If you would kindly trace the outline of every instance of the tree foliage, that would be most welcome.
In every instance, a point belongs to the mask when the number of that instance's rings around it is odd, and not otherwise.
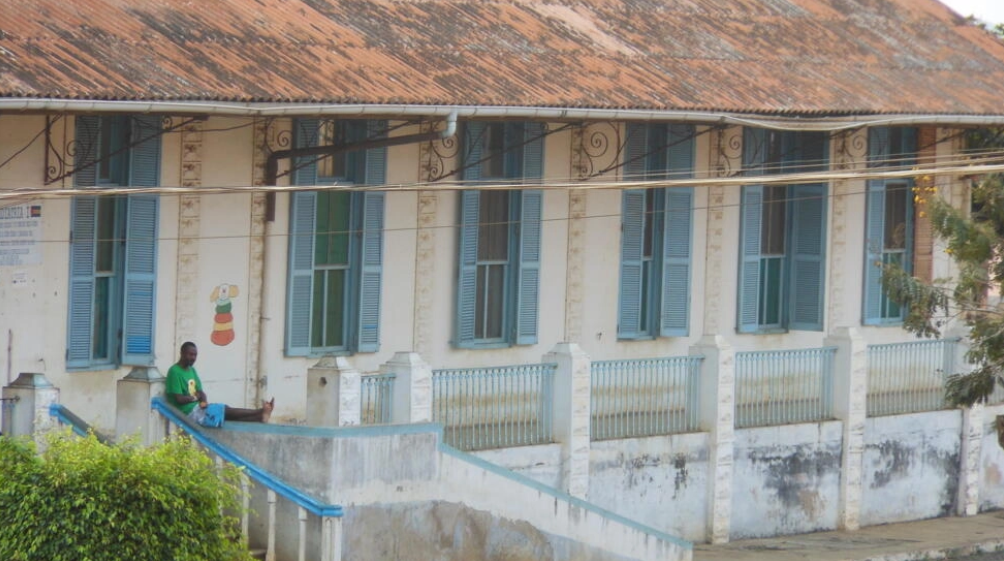
[[[946,389],[946,400],[954,406],[970,406],[978,402],[985,402],[998,384],[1004,386],[1004,308],[999,297],[1004,285],[1004,175],[996,174],[985,177],[972,188],[972,209],[955,208],[937,194],[937,189],[922,178],[914,189],[915,202],[930,219],[933,231],[957,266],[959,275],[952,279],[939,279],[927,284],[895,266],[885,266],[883,273],[883,286],[891,298],[907,307],[904,328],[920,336],[938,337],[950,319],[960,321],[969,329],[970,345],[966,359],[975,366],[970,373],[949,375]],[[972,137],[971,141],[985,146],[1000,142],[999,133],[984,131]]]
[[[109,446],[101,443],[93,436],[78,439],[67,432],[50,434],[45,451],[39,455],[30,441],[0,437],[0,512],[4,513],[0,525],[0,559],[15,561],[155,561],[250,560],[249,554],[239,535],[239,519],[231,513],[240,513],[239,471],[235,468],[216,469],[211,459],[185,439],[170,440],[156,447],[143,447],[132,444]]]

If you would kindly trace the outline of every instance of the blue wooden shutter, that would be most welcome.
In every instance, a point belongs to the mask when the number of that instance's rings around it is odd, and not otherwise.
[[[883,257],[885,221],[885,183],[881,180],[872,180],[868,182],[866,208],[866,225],[864,289],[864,306],[863,313],[864,324],[875,325],[883,323],[882,312],[882,291],[881,282],[882,270],[881,265]]]
[[[479,181],[481,178],[481,165],[480,161],[482,157],[484,136],[486,132],[486,124],[481,122],[466,122],[464,129],[464,158],[462,159],[463,171],[463,179],[467,181]]]
[[[647,175],[648,167],[648,125],[629,122],[626,126],[625,157],[623,178],[628,181],[644,181]]]
[[[618,339],[638,339],[644,330],[641,324],[641,314],[643,278],[644,271],[642,266],[645,211],[645,190],[625,190],[622,195],[621,255],[618,322]]]
[[[132,130],[131,141],[136,144],[129,150],[129,176],[128,185],[133,186],[144,187],[159,186],[161,153],[161,133],[162,127],[160,118],[149,116],[141,116],[132,118],[131,123]]]
[[[130,365],[152,365],[154,360],[154,349],[156,286],[156,274],[159,195],[129,195],[127,205],[125,266],[124,283],[122,364]]]
[[[379,350],[381,289],[382,285],[382,266],[385,193],[380,192],[365,192],[361,194],[362,204],[362,234],[361,238],[359,312],[358,348],[359,352],[375,352]]]
[[[543,173],[543,163],[545,148],[545,128],[543,123],[531,122],[525,124],[525,133],[526,143],[523,150],[523,177],[526,182],[531,183],[538,183],[542,181]]]
[[[293,192],[290,217],[289,264],[288,271],[286,334],[286,354],[292,356],[304,356],[310,354],[311,336],[311,315],[312,311],[314,250],[315,231],[317,196],[316,192]]]
[[[525,345],[538,343],[538,322],[541,246],[542,190],[524,190],[520,192],[521,198],[520,207],[521,211],[519,244],[520,254],[516,318],[516,344]]]
[[[738,319],[738,328],[740,332],[747,333],[756,332],[759,328],[759,315],[761,231],[763,192],[763,186],[756,185],[742,187],[741,221],[740,268]]]
[[[89,366],[91,357],[93,320],[92,316],[94,292],[95,240],[96,230],[95,226],[97,201],[95,197],[78,196],[73,198],[71,208],[71,233],[69,274],[70,278],[69,293],[67,367],[76,368]]]
[[[693,196],[693,188],[667,188],[665,192],[665,219],[663,253],[661,336],[685,336],[689,334],[689,314],[691,263],[691,243]]]
[[[461,212],[459,232],[459,274],[457,290],[457,310],[455,344],[459,347],[472,347],[475,341],[477,262],[478,229],[480,194],[477,190],[466,190],[461,192]]]
[[[299,119],[294,122],[296,148],[304,148],[317,146],[320,124],[319,119]],[[298,185],[314,185],[318,184],[316,156],[311,156],[293,159],[293,165],[295,169],[293,173],[293,184]]]
[[[823,327],[825,292],[826,187],[822,184],[794,185],[789,190],[791,202],[792,238],[790,246],[791,256],[791,329],[821,331]]]
[[[694,127],[689,125],[670,125],[668,139],[669,145],[667,155],[667,165],[670,179],[686,179],[693,178],[693,171],[695,166]]]
[[[74,185],[78,187],[88,187],[96,185],[97,168],[95,164],[100,143],[98,141],[100,117],[90,116],[77,116],[75,123],[74,172]]]
[[[386,183],[387,154],[387,147],[368,149],[366,152],[366,163],[364,183],[368,185],[382,185]],[[366,138],[372,140],[387,138],[387,128],[386,121],[380,120],[369,120],[367,124]]]

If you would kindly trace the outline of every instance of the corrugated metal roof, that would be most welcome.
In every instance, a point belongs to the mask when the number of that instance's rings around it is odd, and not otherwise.
[[[0,96],[130,100],[189,100],[526,106],[696,110],[818,115],[860,113],[1004,114],[1004,44],[932,0],[75,0],[6,0],[0,4]]]

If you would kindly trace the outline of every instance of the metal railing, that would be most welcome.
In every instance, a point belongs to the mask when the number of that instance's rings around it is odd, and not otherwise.
[[[385,424],[391,423],[393,418],[393,393],[396,374],[375,374],[361,376],[360,380],[361,404],[361,418],[360,423],[364,425]]]
[[[444,443],[465,451],[547,443],[553,442],[552,419],[553,380],[557,364],[532,364],[490,368],[434,370],[432,376],[432,420],[444,426]]]
[[[737,352],[735,356],[736,366],[735,395],[735,427],[740,428],[820,421],[832,418],[833,363],[837,347],[825,347],[796,350]]]
[[[342,535],[341,519],[344,510],[340,505],[323,504],[281,480],[212,439],[208,438],[177,410],[166,403],[162,397],[153,398],[151,407],[167,419],[169,429],[171,424],[185,432],[220,461],[226,461],[240,468],[246,476],[242,482],[244,502],[241,524],[242,533],[247,538],[250,525],[250,485],[252,481],[266,489],[267,511],[267,546],[264,559],[272,561],[276,559],[277,501],[279,495],[296,506],[299,536],[297,560],[303,561],[307,559],[306,548],[309,514],[320,518],[321,546],[320,561],[340,561],[342,556]]]
[[[954,370],[956,347],[960,339],[941,339],[914,342],[868,345],[868,375],[867,416],[878,416],[937,410],[945,407],[944,395],[946,378]]]
[[[55,403],[49,404],[49,414],[56,419],[63,425],[69,426],[76,435],[81,436],[86,436],[89,434],[94,434],[98,441],[104,444],[109,445],[113,443],[114,439],[96,430],[85,421],[61,404]]]
[[[700,370],[703,356],[684,356],[648,359],[596,361],[591,364],[591,439],[598,440],[652,436],[696,431],[699,424],[699,394]]]

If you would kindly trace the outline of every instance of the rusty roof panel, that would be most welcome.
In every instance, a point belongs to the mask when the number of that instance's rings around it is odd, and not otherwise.
[[[199,0],[7,0],[0,5],[0,96],[143,100],[185,100],[529,106],[695,110],[801,114],[893,113],[1004,114],[1000,85],[1004,82],[1004,44],[932,0]]]

